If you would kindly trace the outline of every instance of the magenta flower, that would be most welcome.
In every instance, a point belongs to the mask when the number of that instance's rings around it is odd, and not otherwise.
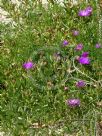
[[[79,50],[79,51],[83,49],[83,44],[78,44],[75,49],[75,50]]]
[[[66,46],[70,43],[66,40],[63,41],[63,46]]]
[[[76,85],[77,87],[81,88],[85,86],[87,84],[82,80],[81,80],[77,82]]]
[[[86,9],[82,10],[80,10],[78,15],[82,17],[85,16],[90,16],[92,12],[92,7],[88,6]]]
[[[25,62],[23,65],[23,68],[28,69],[26,70],[33,68],[34,64],[30,61],[29,62]]]
[[[85,10],[80,10],[79,15],[80,16],[90,16],[90,13]]]
[[[92,9],[93,11],[92,7],[88,6],[88,8],[87,6],[85,10],[91,13],[92,13]]]
[[[80,106],[80,100],[78,99],[70,99],[66,101],[69,106],[71,107],[75,107]]]
[[[79,35],[79,31],[75,30],[74,31],[73,29],[72,34],[75,36]]]
[[[89,53],[90,52],[83,52],[81,56],[82,57],[88,57]]]
[[[95,47],[97,48],[101,48],[101,44],[99,44],[97,43]]]
[[[82,55],[79,59],[79,63],[82,64],[86,65],[90,64],[90,59],[87,57],[82,57]]]

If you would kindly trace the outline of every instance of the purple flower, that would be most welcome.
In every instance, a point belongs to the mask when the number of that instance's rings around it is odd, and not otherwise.
[[[82,80],[81,80],[77,82],[76,85],[78,87],[83,87],[87,84]]]
[[[83,49],[83,44],[78,44],[75,49],[75,50],[79,50],[79,51]]]
[[[87,57],[82,57],[82,55],[79,59],[79,63],[86,65],[90,64],[90,59]]]
[[[80,16],[90,16],[90,13],[88,11],[84,10],[80,10],[79,15]]]
[[[63,46],[66,46],[70,43],[66,40],[63,41]]]
[[[101,44],[99,44],[97,43],[95,47],[97,48],[101,48]]]
[[[87,6],[85,10],[91,13],[92,13],[92,9],[93,11],[92,7],[88,6],[88,8]]]
[[[90,16],[92,12],[92,7],[88,6],[86,9],[82,10],[80,10],[78,15],[81,16]]]
[[[89,53],[90,52],[83,52],[81,56],[82,57],[88,57]]]
[[[79,31],[75,30],[74,31],[73,29],[72,34],[75,36],[79,35]]]
[[[34,64],[30,61],[29,62],[25,62],[23,65],[23,68],[28,69],[26,70],[33,68]]]
[[[69,106],[73,107],[80,106],[80,100],[78,99],[70,99],[66,101]]]

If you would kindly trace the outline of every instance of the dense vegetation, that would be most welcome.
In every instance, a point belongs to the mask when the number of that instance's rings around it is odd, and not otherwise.
[[[96,3],[92,0],[88,3],[81,3],[77,5],[73,5],[67,4],[63,7],[55,3],[49,4],[47,9],[40,4],[36,4],[32,1],[28,0],[29,1],[24,0],[18,8],[13,4],[6,0],[2,0],[1,5],[2,8],[9,12],[9,16],[13,19],[15,23],[3,24],[2,22],[0,25],[1,36],[0,47],[1,69],[0,73],[1,77],[0,83],[1,95],[1,105],[0,107],[1,111],[0,115],[1,121],[1,131],[5,131],[5,135],[16,136],[49,136],[47,135],[56,136],[65,136],[69,135],[86,136],[94,136],[96,132],[97,125],[102,119],[101,111],[102,103],[102,59],[102,41],[100,31],[99,22],[101,11],[97,7]],[[78,12],[88,7],[89,5],[92,9],[91,13],[86,16],[79,16]],[[88,52],[87,57],[83,59],[89,58],[89,64],[84,64],[80,62],[80,58],[84,52]],[[69,101],[71,99],[77,99],[81,101],[76,105],[70,104]],[[27,69],[26,65],[29,61],[33,64]],[[81,80],[84,84],[80,85]],[[78,33],[74,34],[76,30]]]

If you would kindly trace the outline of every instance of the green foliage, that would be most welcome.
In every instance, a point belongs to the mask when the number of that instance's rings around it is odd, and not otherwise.
[[[1,38],[2,44],[0,43],[1,48],[0,55],[1,60],[0,64],[1,70],[0,74],[1,76],[0,84],[1,94],[1,107],[0,105],[1,112],[0,116],[1,120],[1,126],[3,131],[11,136],[32,136],[37,135],[46,136],[51,132],[51,136],[64,135],[65,133],[70,134],[74,133],[80,136],[83,134],[86,136],[90,133],[90,135],[95,135],[95,123],[96,122],[92,123],[93,120],[96,120],[96,116],[91,114],[97,113],[97,118],[101,118],[100,114],[101,112],[100,107],[97,107],[97,102],[101,101],[101,86],[98,81],[102,80],[102,66],[101,68],[102,62],[102,49],[96,49],[94,44],[98,43],[98,25],[96,4],[92,1],[87,5],[91,5],[93,8],[93,12],[92,16],[85,18],[78,17],[78,10],[86,6],[85,3],[70,7],[70,4],[63,7],[53,3],[48,5],[48,9],[45,9],[42,5],[35,2],[25,1],[16,9],[15,5],[8,1],[2,0],[1,5],[5,10],[9,12],[9,16],[12,17],[16,24],[13,27],[12,23],[7,24],[0,24],[1,34]],[[82,66],[76,62],[73,66],[73,60],[77,55],[81,55],[82,51],[78,52],[74,49],[77,44],[83,43],[84,47],[83,51],[89,51],[91,60],[91,66]],[[65,103],[67,99],[71,98],[79,98],[81,101],[81,106],[75,109],[71,108]],[[23,69],[22,64],[30,60],[36,64],[35,68],[27,71]],[[79,79],[87,81],[87,86],[82,89],[78,89],[75,85]],[[80,30],[80,35],[76,37],[72,36],[72,31],[74,28]],[[66,39],[70,44],[64,48],[62,46],[62,41]],[[39,128],[33,127],[33,123],[40,123]],[[61,56],[60,55],[59,60],[55,55],[55,53],[60,52]],[[67,85],[69,89],[65,92],[64,88]],[[57,130],[61,129],[62,133],[58,134]],[[75,71],[75,67],[82,72]],[[47,127],[41,127],[43,123]],[[86,122],[83,120],[85,119],[89,120]],[[60,121],[62,122],[60,126]],[[73,71],[72,73],[69,71]],[[80,124],[80,120],[82,121]]]

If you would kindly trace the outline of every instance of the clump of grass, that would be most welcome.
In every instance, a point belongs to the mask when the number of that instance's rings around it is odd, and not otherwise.
[[[40,4],[37,5],[31,2],[24,1],[18,9],[12,4],[7,1],[2,1],[2,7],[9,12],[11,16],[15,22],[15,26],[12,26],[12,24],[0,24],[1,32],[1,43],[0,41],[1,49],[1,79],[0,83],[1,91],[1,122],[2,130],[14,136],[25,135],[48,135],[50,132],[50,135],[56,135],[73,134],[74,132],[79,135],[85,135],[89,134],[94,135],[96,132],[96,122],[102,119],[100,115],[101,111],[100,107],[97,106],[97,102],[101,102],[101,79],[101,48],[95,48],[95,46],[98,42],[98,32],[97,34],[98,25],[96,4],[92,1],[88,4],[89,6],[90,4],[93,10],[91,15],[87,17],[82,17],[78,16],[78,13],[81,8],[83,9],[87,8],[87,4],[80,4],[76,6],[71,7],[67,5],[64,8],[56,4],[49,5],[47,10]],[[67,105],[66,100],[73,99],[80,99],[80,104],[76,105],[76,104]],[[83,63],[78,59],[83,56],[83,52],[89,52],[87,58],[84,53]],[[77,45],[82,44],[83,48],[76,50]],[[74,30],[79,31],[78,35],[73,35]],[[86,65],[86,58],[90,59],[88,65]],[[84,85],[81,84],[83,81]]]

